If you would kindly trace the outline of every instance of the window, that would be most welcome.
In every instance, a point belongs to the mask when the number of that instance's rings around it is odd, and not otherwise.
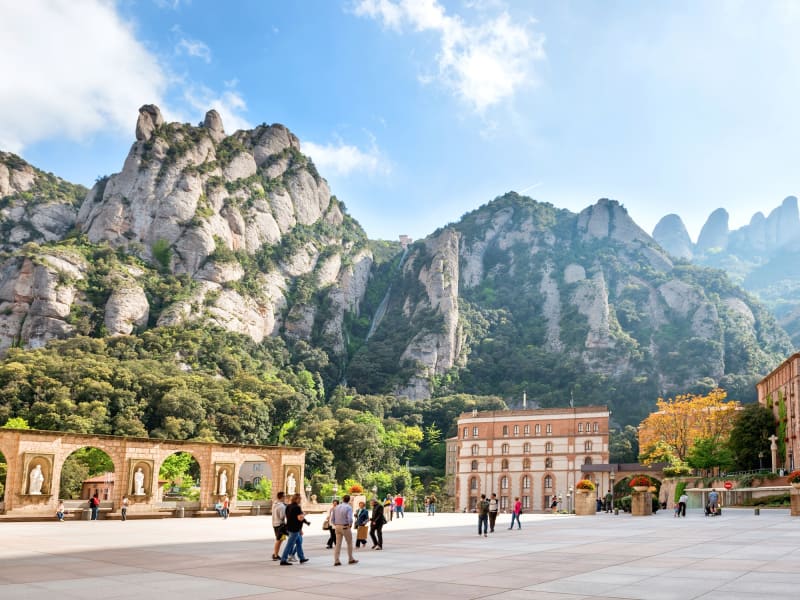
[[[479,429],[476,425],[475,427],[473,427],[472,433],[473,437],[478,437],[479,433]]]
[[[587,421],[585,425],[586,429],[586,432],[589,433],[590,431],[590,423],[588,422]]]
[[[522,508],[525,509],[529,509],[530,507],[530,496],[525,495],[527,496],[522,496],[521,501],[522,499]]]
[[[535,433],[536,435],[540,435],[541,433],[541,426],[540,424],[536,424],[535,427]]]
[[[477,460],[473,460],[472,462],[471,460],[471,470],[473,471],[477,471],[478,469],[478,462]]]
[[[259,477],[255,477],[253,480],[253,486],[257,486],[260,484],[261,478]]]
[[[585,442],[585,452],[591,452],[592,450],[592,442],[593,441],[589,440]]]
[[[522,477],[522,488],[528,490],[526,489],[530,489],[530,477],[526,475]]]
[[[552,425],[550,424],[546,424],[546,434],[552,434]]]
[[[523,470],[529,470],[531,462],[529,458],[525,458],[524,460],[523,458]]]
[[[531,451],[531,445],[529,442],[525,442],[523,446],[523,453],[530,453]]]
[[[503,476],[500,481],[500,485],[501,489],[507,490],[509,486],[508,483],[509,483],[508,478],[507,476]]]
[[[544,479],[544,488],[549,489],[553,487],[552,481],[552,477],[550,475],[546,475]]]
[[[509,500],[508,496],[501,496],[500,501],[500,510],[507,510],[509,507]]]
[[[553,446],[552,442],[547,442],[545,446],[545,452],[548,453],[552,453],[553,451]]]
[[[578,433],[583,433],[583,425],[582,423],[578,423]]]
[[[463,430],[463,438],[467,438],[468,436],[468,427],[464,427]]]
[[[508,470],[509,466],[509,462],[508,459],[503,459],[501,462],[501,469],[504,470]]]
[[[590,456],[586,456],[588,457],[585,457],[584,462],[585,465],[589,465],[592,464],[592,459]]]
[[[475,477],[471,477],[470,480],[470,490],[477,490],[478,488],[478,479]]]
[[[530,434],[530,425],[525,425],[523,430],[525,436],[529,436]]]
[[[263,470],[263,463],[254,463],[253,466],[253,471],[256,472],[262,472]]]
[[[513,434],[514,436],[518,436],[519,434],[519,425],[514,425],[513,428]]]
[[[509,429],[507,425],[504,425],[502,428],[502,434],[505,438],[506,437],[509,435]]]
[[[595,433],[599,432],[599,424],[596,422],[594,422],[593,426],[593,430]]]
[[[479,448],[478,444],[473,444],[471,447],[471,452],[473,456],[477,456],[479,453]]]
[[[549,457],[545,459],[545,468],[549,469],[553,467],[553,459]]]
[[[504,454],[509,454],[509,444],[505,443],[501,445],[501,453]]]

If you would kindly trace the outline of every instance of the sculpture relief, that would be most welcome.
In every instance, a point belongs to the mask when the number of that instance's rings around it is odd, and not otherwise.
[[[37,464],[31,471],[29,475],[29,486],[28,493],[31,495],[41,495],[41,491],[44,480],[41,465]]]

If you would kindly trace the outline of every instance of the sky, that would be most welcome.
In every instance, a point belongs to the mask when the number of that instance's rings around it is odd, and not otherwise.
[[[800,141],[800,2],[789,0],[575,0],[235,0],[213,2],[209,0],[0,0],[0,149],[15,152],[34,165],[74,182],[91,185],[96,178],[119,171],[134,139],[139,106],[155,102],[168,120],[199,123],[208,109],[219,110],[227,133],[264,123],[282,123],[296,134],[335,194],[372,239],[420,238],[511,190],[577,212],[604,197],[618,200],[648,233],[665,214],[680,214],[693,240],[714,208],[727,208],[732,229],[746,224],[757,210],[766,214],[800,189],[796,147]]]

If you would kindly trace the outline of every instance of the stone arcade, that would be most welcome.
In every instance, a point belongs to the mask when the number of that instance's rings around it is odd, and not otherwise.
[[[264,461],[271,473],[274,492],[283,489],[287,478],[296,482],[304,481],[305,450],[297,447],[246,445],[76,434],[50,431],[0,429],[0,451],[8,464],[4,504],[6,515],[18,517],[53,515],[57,505],[62,466],[69,455],[82,448],[91,447],[104,451],[114,464],[114,484],[111,499],[114,512],[119,510],[122,497],[127,494],[132,503],[130,513],[148,513],[158,511],[158,473],[164,459],[177,452],[185,452],[192,455],[200,467],[200,485],[199,510],[212,510],[222,493],[235,498],[240,467],[247,461]]]

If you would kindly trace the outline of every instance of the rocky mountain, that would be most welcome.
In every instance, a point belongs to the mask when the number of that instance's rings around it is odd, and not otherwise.
[[[342,383],[364,394],[393,394],[416,400],[447,394],[474,394],[517,400],[524,392],[541,406],[610,403],[622,422],[635,423],[648,412],[657,396],[726,387],[737,400],[753,397],[752,382],[791,352],[791,344],[766,310],[718,270],[697,267],[670,257],[615,201],[604,199],[576,214],[510,192],[404,249],[399,243],[371,241],[338,201],[288,128],[277,124],[226,134],[219,115],[212,109],[198,125],[165,122],[156,106],[141,107],[134,142],[120,172],[98,180],[89,192],[37,170],[14,155],[3,154],[0,166],[0,207],[4,234],[0,266],[0,355],[12,347],[38,348],[55,339],[82,335],[129,341],[112,346],[137,346],[136,338],[149,332],[213,326],[263,342],[278,337],[307,374],[294,383],[320,397]],[[736,235],[727,235],[727,215],[720,213],[704,237],[707,249],[740,244]],[[660,237],[696,256],[678,216],[661,223]],[[764,231],[777,230],[765,218]]]
[[[653,232],[654,239],[673,256],[691,261],[700,265],[716,267],[725,270],[733,279],[766,303],[789,334],[795,346],[800,345],[800,268],[797,267],[800,249],[800,213],[796,197],[789,196],[767,216],[760,212],[754,213],[748,225],[735,230],[729,229],[729,216],[726,210],[721,208],[712,213],[703,227],[696,244],[692,244],[683,224],[676,215],[668,215],[659,222]]]
[[[298,139],[280,124],[226,134],[219,115],[212,109],[200,125],[165,123],[157,106],[142,106],[136,126],[136,139],[120,172],[97,181],[76,209],[79,188],[48,178],[16,157],[4,154],[0,178],[5,230],[12,232],[4,244],[5,258],[0,267],[0,351],[14,345],[34,347],[74,334],[121,335],[156,326],[202,321],[246,334],[256,341],[279,334],[295,340],[312,341],[335,357],[344,355],[344,314],[357,314],[373,263],[366,235],[331,192],[310,161],[301,153]],[[42,181],[66,192],[39,200]]]
[[[510,192],[412,246],[387,297],[387,310],[375,333],[352,361],[347,375],[370,392],[394,391],[416,399],[451,390],[519,398],[524,390],[543,405],[563,405],[570,394],[612,404],[614,408],[636,413],[640,398],[727,386],[739,399],[751,398],[754,378],[786,355],[792,347],[769,313],[743,290],[734,285],[719,271],[678,264],[646,233],[637,226],[617,202],[604,199],[576,215]]]

